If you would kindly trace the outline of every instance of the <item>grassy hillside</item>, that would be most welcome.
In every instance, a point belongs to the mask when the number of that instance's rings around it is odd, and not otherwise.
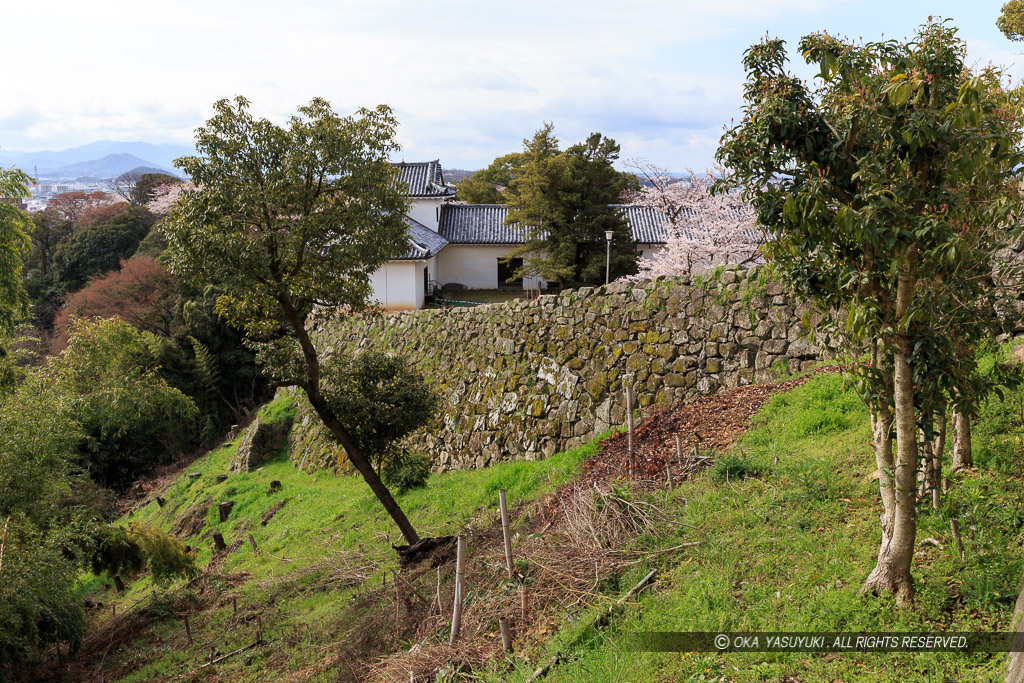
[[[94,633],[76,664],[78,674],[133,681],[216,675],[222,680],[347,680],[354,677],[430,680],[468,675],[468,667],[483,680],[522,680],[556,651],[565,655],[546,680],[583,681],[820,681],[998,680],[1006,655],[946,655],[635,653],[627,651],[629,635],[638,631],[784,630],[789,631],[993,630],[1006,627],[1024,566],[1020,450],[1022,393],[988,405],[975,437],[978,469],[957,478],[940,514],[922,512],[918,538],[935,537],[944,547],[924,546],[915,558],[918,601],[914,608],[898,609],[889,600],[860,597],[856,589],[875,563],[879,506],[865,411],[836,375],[824,375],[772,400],[758,416],[758,424],[710,467],[670,491],[630,492],[624,482],[611,482],[608,500],[656,511],[645,531],[621,542],[586,545],[564,524],[565,497],[550,496],[575,477],[583,460],[598,453],[598,443],[539,462],[518,462],[476,471],[434,475],[426,488],[398,495],[398,501],[425,536],[469,532],[471,561],[464,643],[452,651],[447,644],[453,562],[392,574],[399,567],[387,541],[400,539],[359,478],[297,473],[284,455],[261,470],[217,482],[238,442],[215,450],[191,467],[199,478],[180,477],[162,493],[166,506],[151,502],[131,517],[174,531],[195,548],[206,575],[188,586],[156,592],[146,577],[135,582],[127,593],[116,597],[103,579],[90,579],[82,590],[105,603],[93,613]],[[496,526],[497,489],[506,487],[513,509],[517,564],[534,596],[526,624],[519,619],[515,584],[505,580]],[[654,566],[660,570],[656,583],[597,630],[588,624]],[[497,646],[497,615],[513,615],[515,652],[506,658]],[[948,519],[958,517],[965,532],[966,563],[952,550]],[[270,419],[290,420],[291,404],[280,400],[263,409]],[[230,551],[211,559],[213,530],[224,534]],[[216,503],[235,500],[228,523],[218,523]],[[188,613],[194,644],[188,645],[182,618]],[[260,518],[285,500],[265,526]],[[254,555],[246,535],[251,533],[261,552]],[[204,663],[252,646],[200,670]],[[280,491],[269,492],[272,479],[283,483]]]

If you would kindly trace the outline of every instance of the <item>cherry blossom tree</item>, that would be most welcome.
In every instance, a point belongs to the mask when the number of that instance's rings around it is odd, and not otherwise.
[[[169,182],[155,187],[151,192],[150,199],[146,205],[147,209],[156,216],[165,216],[170,212],[171,208],[180,197],[182,193],[196,188],[191,184],[187,182]]]
[[[632,160],[626,164],[638,175],[644,186],[627,198],[627,204],[652,206],[665,216],[666,241],[664,249],[651,257],[640,258],[638,274],[625,278],[633,280],[690,274],[725,264],[744,264],[760,260],[761,233],[755,226],[753,209],[735,194],[713,195],[709,188],[721,171],[709,170],[702,177],[690,170],[688,182],[672,178],[666,171],[643,160]]]

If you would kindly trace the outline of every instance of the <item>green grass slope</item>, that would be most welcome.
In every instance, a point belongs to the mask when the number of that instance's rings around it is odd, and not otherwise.
[[[1006,655],[892,654],[639,653],[629,651],[630,635],[644,631],[803,631],[996,630],[1007,627],[1024,565],[1021,437],[1024,433],[1024,391],[988,404],[976,430],[976,470],[956,477],[939,513],[922,510],[917,538],[934,537],[945,547],[923,546],[915,559],[916,605],[900,609],[890,600],[859,596],[857,590],[876,559],[879,504],[866,413],[838,375],[822,375],[789,393],[776,396],[760,414],[757,425],[711,468],[674,489],[647,494],[644,500],[666,511],[668,520],[654,533],[633,539],[619,550],[630,560],[615,581],[604,581],[567,613],[542,615],[550,627],[517,637],[515,652],[477,667],[471,676],[492,681],[525,680],[539,663],[557,652],[564,656],[547,681],[1000,681]],[[106,671],[106,680],[163,680],[192,673],[198,680],[215,672],[220,680],[346,680],[351,670],[338,651],[374,658],[408,650],[412,643],[392,639],[396,605],[380,587],[397,563],[388,542],[401,540],[360,478],[296,472],[284,453],[261,470],[215,482],[230,460],[237,442],[210,453],[190,468],[199,478],[180,477],[163,494],[165,507],[152,502],[131,517],[177,531],[196,548],[199,566],[210,563],[214,530],[237,548],[215,559],[212,590],[156,592],[146,577],[136,581],[125,595],[113,596],[104,579],[85,580],[81,591],[118,604],[121,615],[143,597],[149,619],[130,642],[90,656],[81,671]],[[513,524],[525,534],[531,505],[573,479],[583,459],[596,453],[597,443],[538,462],[517,462],[475,471],[432,475],[428,486],[396,497],[423,535],[455,534],[472,525],[490,524],[496,514],[498,488],[504,488],[520,512]],[[660,571],[656,583],[599,629],[589,625],[608,604],[655,566]],[[968,559],[961,561],[949,537],[949,519],[961,519]],[[291,420],[292,406],[281,399],[264,408],[265,419]],[[201,670],[208,661],[252,644],[260,629],[270,646],[254,647]],[[216,503],[235,501],[228,522],[219,523]],[[194,645],[188,646],[180,616],[190,610]],[[260,517],[286,499],[265,527]],[[253,554],[246,537],[251,533],[261,552]],[[111,617],[94,615],[97,630]],[[272,479],[282,482],[281,491],[269,492]],[[696,540],[700,546],[669,550]],[[459,677],[452,666],[443,675]],[[499,555],[493,573],[502,572]]]
[[[852,392],[843,390],[840,376],[824,375],[787,394],[777,395],[761,413],[759,422],[713,470],[675,490],[685,532],[659,541],[667,548],[693,536],[690,526],[699,529],[704,545],[681,561],[664,562],[658,587],[604,631],[589,629],[563,635],[548,647],[572,652],[548,680],[582,681],[1003,681],[1006,656],[1002,654],[629,653],[629,635],[647,631],[950,631],[1006,630],[1024,569],[1024,543],[1020,441],[1022,394],[989,404],[976,431],[975,445],[978,470],[957,478],[938,515],[922,510],[917,539],[936,538],[945,549],[924,545],[915,558],[916,605],[899,609],[892,600],[858,596],[859,585],[874,566],[879,533],[877,483],[868,477],[875,468],[866,413]],[[961,561],[950,537],[949,518],[959,518],[965,531],[966,561]]]

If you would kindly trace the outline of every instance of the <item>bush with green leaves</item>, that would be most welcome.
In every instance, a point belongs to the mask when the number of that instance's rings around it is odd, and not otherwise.
[[[378,473],[400,439],[428,423],[434,417],[438,402],[437,395],[425,381],[422,375],[410,367],[404,358],[373,352],[365,352],[354,358],[334,359],[325,365],[325,378],[328,384],[324,392],[333,411],[345,425],[356,444],[366,455]]]
[[[383,482],[390,488],[401,492],[425,486],[430,475],[431,459],[425,455],[410,454],[403,451],[385,459],[381,476]]]
[[[185,394],[169,385],[159,374],[159,368],[151,349],[152,335],[144,333],[117,319],[103,320],[78,319],[72,325],[67,348],[59,356],[50,358],[39,374],[66,403],[87,436],[77,447],[81,462],[98,483],[114,488],[123,488],[158,464],[168,459],[186,438],[184,426],[190,423],[196,412],[195,405]]]

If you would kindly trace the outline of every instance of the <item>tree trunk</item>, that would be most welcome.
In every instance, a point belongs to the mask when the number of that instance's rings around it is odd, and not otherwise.
[[[344,448],[350,461],[360,473],[379,501],[399,528],[404,538],[410,546],[416,543],[421,539],[387,488],[383,483],[372,465],[362,452],[355,445],[338,419],[319,396],[315,399],[307,393],[310,403],[328,429]]]
[[[894,405],[897,448],[894,471],[895,485],[895,503],[890,534],[883,525],[883,535],[876,566],[866,580],[862,590],[876,594],[892,592],[900,603],[911,602],[914,596],[913,580],[910,572],[916,536],[916,514],[917,426],[915,418],[913,373],[908,362],[911,346],[909,338],[898,326],[893,342],[894,390]],[[912,302],[916,283],[916,250],[911,246],[901,267],[898,276],[895,318],[898,322],[904,318]]]
[[[320,390],[320,365],[317,351],[311,340],[305,327],[305,319],[300,315],[287,297],[282,295],[278,300],[292,327],[292,331],[300,345],[306,365],[307,377],[302,386],[311,405],[333,436],[345,449],[349,459],[360,473],[379,501],[399,528],[407,543],[411,546],[419,541],[420,537],[387,488],[383,483],[366,456],[355,444],[342,424],[322,396]]]
[[[885,394],[879,402],[877,407],[871,411],[871,427],[879,479],[880,496],[883,504],[883,511],[880,517],[883,545],[887,544],[887,539],[891,537],[896,504],[892,439],[893,415],[890,407],[893,399],[892,372],[887,372],[882,357],[882,351],[879,347],[880,341],[876,340],[872,346],[872,365],[878,370],[882,372],[885,379]]]
[[[932,444],[931,465],[931,481],[930,481],[933,510],[938,511],[940,506],[940,501],[942,489],[942,463],[946,441],[947,423],[946,408],[944,404],[936,415],[934,436]]]
[[[952,471],[955,472],[973,466],[972,453],[971,423],[970,418],[965,409],[957,409],[954,413],[954,423],[955,437],[952,455]]]

